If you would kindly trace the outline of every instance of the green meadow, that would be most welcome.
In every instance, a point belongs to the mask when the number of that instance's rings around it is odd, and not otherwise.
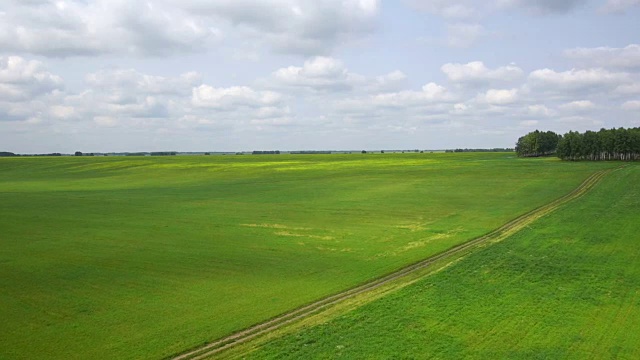
[[[486,233],[517,216],[568,193],[595,171],[618,164],[559,161],[555,159],[516,159],[513,153],[469,153],[461,154],[385,154],[233,156],[108,157],[0,158],[0,359],[163,358],[192,348],[318,299],[375,278]],[[585,333],[576,333],[571,342],[585,347],[597,334],[587,330],[602,318],[610,318],[628,327],[622,318],[611,317],[624,290],[635,284],[619,265],[638,253],[625,250],[639,232],[618,233],[610,238],[593,237],[586,241],[571,235],[593,226],[608,234],[618,225],[631,232],[629,216],[638,214],[638,167],[616,173],[594,194],[561,213],[506,241],[470,257],[460,265],[337,321],[336,337],[347,326],[362,326],[346,344],[329,336],[308,349],[318,356],[335,354],[336,349],[357,355],[367,343],[371,354],[386,355],[424,346],[424,328],[441,335],[429,345],[454,357],[475,343],[483,354],[509,354],[489,344],[503,334],[548,331],[561,310],[578,312],[592,305],[600,311],[591,318],[569,319],[562,326],[578,328],[583,320]],[[539,336],[527,340],[525,349],[554,351],[556,338]],[[294,346],[294,358],[302,345],[296,338],[281,346]],[[385,352],[378,349],[389,340],[399,343]],[[637,305],[637,293],[626,293],[628,303]],[[279,345],[265,352],[280,357]],[[485,342],[482,331],[497,334]],[[497,305],[504,305],[504,313],[496,317]],[[601,209],[583,216],[579,210]],[[516,284],[538,284],[519,290]],[[585,296],[574,308],[566,305]],[[476,311],[463,307],[471,301]],[[621,332],[609,337],[633,335]],[[623,310],[634,313],[631,304]],[[512,312],[523,312],[513,320]]]
[[[640,203],[640,167],[636,164],[611,173],[592,191],[499,243],[480,249],[452,265],[400,290],[331,320],[271,341],[245,358],[261,359],[321,359],[338,358],[361,359],[416,358],[462,359],[640,359]]]

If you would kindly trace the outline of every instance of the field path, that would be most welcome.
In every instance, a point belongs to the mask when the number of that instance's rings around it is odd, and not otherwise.
[[[446,251],[398,270],[385,276],[353,288],[317,301],[276,317],[269,320],[174,357],[173,360],[192,360],[208,358],[218,353],[280,328],[286,325],[316,313],[330,306],[381,287],[383,285],[400,280],[439,261],[454,257],[486,244],[500,241],[519,231],[538,219],[552,212],[566,203],[582,196],[590,190],[606,175],[616,169],[606,169],[594,173],[575,189],[566,195],[538,208],[526,213],[483,236],[479,237],[458,245]]]

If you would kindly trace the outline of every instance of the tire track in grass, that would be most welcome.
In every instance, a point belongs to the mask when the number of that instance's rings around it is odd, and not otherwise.
[[[594,187],[602,178],[615,169],[607,169],[596,172],[590,176],[571,192],[549,203],[520,216],[487,234],[458,245],[450,249],[426,259],[408,266],[382,277],[356,287],[322,299],[281,315],[259,324],[173,357],[172,360],[197,360],[211,357],[216,354],[281,328],[286,325],[307,317],[336,304],[379,288],[392,282],[399,282],[407,277],[440,261],[448,259],[482,246],[500,241],[514,234],[540,218],[552,212],[566,203],[582,196]]]

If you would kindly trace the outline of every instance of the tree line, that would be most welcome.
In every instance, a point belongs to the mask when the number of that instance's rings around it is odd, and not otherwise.
[[[570,131],[563,135],[558,135],[551,131],[541,132],[537,130],[519,138],[516,147],[516,154],[521,157],[542,156],[554,154],[561,159],[574,161],[581,160],[597,161],[602,160],[618,160],[629,161],[640,160],[640,128],[603,129],[596,131],[586,131],[582,133],[575,131]]]
[[[0,153],[0,157],[40,157],[59,156],[63,156],[63,154],[59,153],[54,153],[34,154],[17,154],[12,152],[2,151]]]

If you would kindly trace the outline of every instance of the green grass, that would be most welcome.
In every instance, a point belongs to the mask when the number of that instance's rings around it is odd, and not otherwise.
[[[275,359],[349,358],[354,359],[420,358],[457,359],[466,358],[489,359],[603,359],[607,358],[640,359],[640,245],[640,166],[633,165],[612,173],[590,193],[536,222],[528,228],[501,242],[472,253],[454,265],[393,293],[323,324],[307,328],[268,343],[246,358]]]
[[[0,319],[0,358],[160,358],[202,344],[309,302],[379,276],[487,232],[513,218],[568,192],[595,170],[615,165],[603,163],[563,163],[554,159],[515,159],[512,154],[361,154],[356,155],[274,156],[22,158],[0,159]]]

